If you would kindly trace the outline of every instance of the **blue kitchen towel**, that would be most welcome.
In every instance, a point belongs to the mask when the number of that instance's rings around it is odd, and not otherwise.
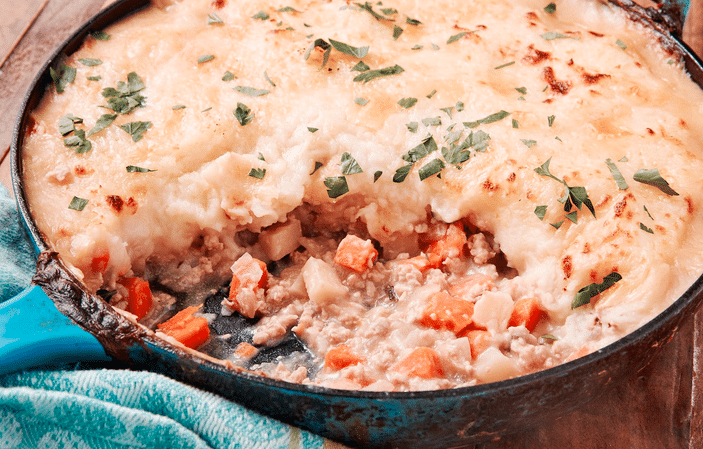
[[[253,412],[238,404],[154,373],[117,369],[88,369],[78,366],[60,370],[32,370],[0,377],[0,449],[55,449],[65,448],[82,449],[135,448],[292,449],[299,448],[342,449],[341,445]],[[0,185],[0,302],[7,300],[27,287],[35,270],[35,260],[33,248],[20,223],[15,203],[4,186]]]

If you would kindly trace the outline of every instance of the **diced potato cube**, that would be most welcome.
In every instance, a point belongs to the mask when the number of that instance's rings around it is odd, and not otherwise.
[[[277,261],[296,250],[300,245],[300,239],[302,236],[302,230],[300,221],[296,219],[291,219],[284,223],[279,223],[264,230],[260,233],[258,241],[267,258],[273,261]]]
[[[338,298],[347,296],[348,292],[348,288],[342,284],[333,267],[329,265],[323,260],[312,257],[304,264],[301,274],[307,291],[309,299],[320,305],[324,305],[336,301]]]

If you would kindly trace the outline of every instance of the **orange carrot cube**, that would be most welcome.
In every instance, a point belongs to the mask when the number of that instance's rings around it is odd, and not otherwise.
[[[340,243],[337,249],[334,260],[337,264],[361,273],[370,268],[376,260],[378,256],[378,251],[374,248],[373,243],[369,240],[364,240],[356,236],[349,234]]]
[[[128,289],[127,307],[127,312],[134,314],[139,321],[148,313],[152,306],[153,300],[152,293],[148,281],[135,277],[131,277],[127,278],[124,278],[119,282]]]
[[[530,332],[533,332],[539,322],[545,314],[540,308],[538,301],[534,298],[524,298],[515,302],[514,308],[508,322],[508,327],[524,325]]]
[[[438,353],[432,349],[427,347],[419,347],[411,352],[410,354],[396,364],[392,369],[397,372],[405,373],[409,376],[428,379],[433,378],[443,378],[445,375]]]
[[[421,272],[425,273],[424,272],[430,269],[435,268],[435,269],[440,267],[442,261],[441,257],[433,253],[423,253],[421,255],[398,261],[404,264],[409,264],[413,266]]]
[[[491,335],[489,331],[483,330],[470,330],[464,334],[469,340],[471,351],[471,355],[474,360],[482,353],[491,346]]]
[[[199,310],[199,307],[193,306],[182,310],[165,322],[157,326],[160,331],[172,337],[184,345],[190,348],[195,349],[200,346],[208,340],[210,332],[207,319],[203,317],[195,317],[193,314]]]
[[[457,334],[471,325],[475,305],[471,302],[456,298],[445,292],[439,292],[433,294],[418,321],[421,325],[440,330],[445,329],[453,332]]]
[[[450,257],[458,257],[462,252],[464,247],[468,240],[463,228],[463,226],[460,222],[456,222],[449,225],[444,235],[438,240],[429,245],[426,252],[435,254],[441,257],[442,261],[443,261]]]
[[[342,344],[329,350],[325,356],[325,368],[336,371],[344,368],[348,366],[355,365],[366,361],[364,358],[357,355],[352,352],[348,345]]]

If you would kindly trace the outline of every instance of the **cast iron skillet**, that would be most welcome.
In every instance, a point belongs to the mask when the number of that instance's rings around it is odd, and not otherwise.
[[[623,375],[644,366],[673,335],[684,318],[695,311],[703,299],[703,275],[677,301],[643,327],[599,351],[554,368],[513,379],[471,387],[437,391],[395,393],[344,391],[292,384],[262,377],[243,370],[233,370],[164,342],[146,330],[129,322],[98,297],[91,294],[61,261],[37,228],[23,192],[22,165],[22,146],[30,115],[50,82],[49,69],[62,55],[74,52],[89,32],[99,30],[147,4],[147,0],[120,0],[88,22],[65,43],[44,66],[28,93],[15,129],[11,158],[14,189],[22,218],[40,254],[33,287],[0,307],[0,365],[0,373],[37,365],[52,360],[122,360],[141,368],[161,373],[239,402],[257,411],[346,444],[367,447],[462,447],[519,431],[568,412],[593,399]],[[669,29],[680,35],[683,8],[678,9],[678,17],[660,13],[669,7],[637,17],[660,31],[665,48],[682,53],[693,79],[703,85],[703,68],[699,59],[686,47],[668,34]],[[641,12],[632,2],[611,0],[617,5]]]

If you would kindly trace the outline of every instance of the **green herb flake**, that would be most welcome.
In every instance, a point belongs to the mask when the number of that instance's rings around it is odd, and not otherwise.
[[[222,78],[222,81],[226,81],[225,82],[233,80],[237,77],[232,73],[228,71],[226,71]]]
[[[269,14],[264,11],[260,11],[251,17],[254,19],[256,19],[264,21],[269,19],[270,18]]]
[[[319,170],[323,165],[321,162],[317,161],[316,161],[314,165],[314,167],[310,175],[311,176]]]
[[[646,206],[643,206],[643,208],[646,213],[651,220],[655,220],[654,219],[648,210]]]
[[[304,54],[304,60],[308,60],[312,52],[315,48],[319,48],[323,50],[323,60],[321,68],[327,64],[332,49],[332,45],[323,39],[317,39],[311,43],[311,44],[307,49]]]
[[[562,221],[554,223],[550,223],[551,226],[558,230],[562,225],[564,223],[563,219]]]
[[[628,190],[628,185],[625,179],[620,171],[610,158],[606,159],[606,164],[617,185],[620,190]]]
[[[135,72],[130,72],[127,77],[127,82],[121,81],[117,82],[117,88],[109,87],[102,90],[101,95],[107,99],[107,103],[106,108],[110,109],[119,114],[128,114],[138,107],[144,107],[147,99],[139,93],[147,87]]]
[[[548,118],[548,126],[551,128],[553,126],[555,119],[555,115],[550,115]]]
[[[98,59],[90,58],[82,58],[78,61],[82,64],[89,67],[97,66],[102,64],[102,60]]]
[[[215,59],[215,56],[211,54],[205,54],[207,55],[202,55],[198,57],[197,62],[199,64],[203,64],[203,63],[211,61]]]
[[[512,128],[517,129],[519,128],[519,124],[518,120],[514,119],[512,119]]]
[[[403,160],[412,164],[413,163],[418,161],[438,149],[436,142],[433,137],[429,134],[420,144],[413,148],[401,157]]]
[[[566,39],[570,39],[579,40],[579,38],[570,36],[562,33],[556,32],[548,32],[543,34],[542,33],[541,37],[546,40]]]
[[[545,161],[541,166],[534,169],[535,172],[542,176],[551,178],[563,184],[564,184],[564,181],[551,174],[549,167],[551,161],[551,157]]]
[[[100,132],[112,124],[117,117],[117,114],[102,114],[96,122],[94,127],[88,132],[87,136],[89,137]]]
[[[571,308],[575,309],[584,305],[589,304],[592,298],[600,294],[611,287],[616,283],[622,279],[622,275],[614,271],[604,277],[602,283],[593,283],[579,290],[572,301]]]
[[[540,337],[542,341],[543,344],[552,344],[556,341],[558,341],[558,338],[555,336],[551,334],[545,334]]]
[[[527,88],[525,87],[517,87],[519,88],[515,88],[515,90],[524,95],[528,94],[527,93]]]
[[[537,144],[536,140],[524,139],[520,139],[522,143],[528,147],[529,148],[531,148],[537,145]]]
[[[414,121],[407,124],[406,125],[407,129],[412,133],[417,133],[419,124],[415,121]]]
[[[264,178],[266,173],[266,169],[264,168],[252,168],[248,174],[248,176],[258,179],[262,179]]]
[[[96,40],[107,41],[110,39],[110,35],[107,33],[103,31],[97,31],[89,33],[91,34],[89,35]]]
[[[463,122],[464,126],[468,128],[474,128],[482,124],[488,124],[496,122],[501,120],[505,118],[511,114],[506,111],[502,110],[492,114],[488,116],[478,120],[474,122]]]
[[[422,123],[427,127],[432,126],[441,126],[442,122],[440,117],[438,117],[440,116],[422,119]]]
[[[411,170],[413,166],[413,164],[407,164],[397,169],[393,177],[393,182],[396,183],[400,183],[404,182]]]
[[[410,49],[413,50],[418,51],[416,50],[421,50],[425,47],[422,45],[417,44],[415,45]]]
[[[382,176],[383,172],[379,170],[379,171],[374,172],[373,181],[374,183],[378,181],[378,179]]]
[[[82,198],[75,196],[74,196],[71,201],[68,207],[68,208],[76,211],[80,211],[84,210],[84,209],[90,200]]]
[[[128,165],[130,166],[126,166],[126,171],[129,173],[142,173],[155,172],[156,170],[141,167],[132,165]]]
[[[653,230],[642,223],[640,221],[639,225],[640,229],[648,233],[653,234],[654,234]]]
[[[370,70],[360,74],[356,76],[353,80],[355,82],[361,82],[366,83],[374,79],[387,76],[396,75],[405,72],[403,68],[396,64],[394,66],[376,70]]]
[[[148,121],[136,121],[120,125],[120,128],[127,133],[131,135],[133,142],[137,142],[143,138],[145,132],[152,127],[152,123]]]
[[[92,148],[92,143],[86,139],[86,134],[84,130],[75,129],[73,136],[68,137],[64,139],[64,144],[66,147],[73,148],[76,154],[81,154],[89,152]]]
[[[250,123],[253,119],[253,114],[250,108],[245,105],[246,104],[241,103],[237,103],[237,108],[233,112],[237,120],[242,127]]]
[[[393,30],[393,39],[396,40],[401,36],[404,31],[402,28],[396,25],[394,25]]]
[[[266,80],[271,86],[276,87],[276,85],[270,78],[267,72],[268,71],[264,71],[264,76]]]
[[[505,63],[501,65],[494,67],[495,70],[503,69],[503,68],[511,66],[515,64],[515,61],[512,61]]]
[[[437,90],[432,90],[427,96],[426,94],[426,98],[431,99],[437,92]]]
[[[329,197],[333,199],[337,198],[349,192],[348,182],[344,176],[339,177],[329,177],[325,178],[324,183],[328,190],[327,191]]]
[[[86,79],[89,81],[99,81],[101,80],[101,76],[99,75],[95,75],[97,76],[86,76]]]
[[[58,124],[59,131],[62,136],[66,136],[75,130],[75,124],[83,123],[83,119],[74,115],[71,113],[63,116],[59,119]]]
[[[452,107],[447,107],[445,108],[440,108],[440,110],[446,113],[451,120],[452,118],[452,112],[454,108]]]
[[[534,211],[535,214],[539,219],[542,222],[546,214],[547,209],[547,205],[540,205],[536,207]]]
[[[370,68],[367,64],[362,61],[359,61],[356,65],[351,68],[351,71],[354,71],[365,72],[370,70]]]
[[[453,35],[448,39],[446,43],[449,44],[450,44],[459,40],[470,32],[465,31],[457,34]]]
[[[658,168],[652,169],[640,169],[634,174],[633,179],[638,182],[656,187],[666,194],[672,196],[678,196],[679,194],[671,188],[669,184],[660,174]]]
[[[417,26],[422,24],[422,22],[418,20],[410,18],[411,17],[406,17],[406,23],[410,25]]]
[[[554,14],[556,11],[556,4],[554,3],[549,3],[544,9],[544,11],[550,14]]]
[[[185,109],[186,107],[186,106],[182,104],[179,104],[172,106],[172,110],[176,110]]]
[[[375,19],[380,20],[390,21],[392,19],[379,14],[375,11],[374,11],[372,6],[370,2],[366,2],[363,4],[359,3],[355,3],[356,6],[365,11],[366,11],[372,15]]]
[[[298,13],[301,11],[299,11],[294,8],[290,6],[287,6],[280,8],[276,11],[279,12],[294,12]]]
[[[574,211],[565,215],[565,217],[575,224],[577,224],[577,217],[578,211]]]
[[[627,157],[621,157],[623,158],[619,159],[619,162],[627,162],[629,161]]]
[[[621,40],[619,38],[616,42],[616,45],[622,49],[622,50],[626,50],[627,49],[627,45]]]
[[[344,152],[341,157],[341,161],[340,165],[341,167],[341,171],[343,175],[349,175],[356,174],[364,172],[363,171],[356,160],[348,152]]]
[[[403,109],[407,109],[411,108],[417,103],[418,99],[417,98],[409,97],[408,97],[400,99],[397,104],[401,106]]]
[[[463,102],[457,102],[455,106],[457,112],[462,112],[464,110],[465,106]]]
[[[443,161],[439,159],[434,159],[429,162],[419,169],[418,174],[421,181],[423,181],[428,178],[438,174],[446,167]]]
[[[361,59],[363,58],[368,54],[369,48],[368,46],[364,47],[355,47],[329,38],[329,42],[335,50],[348,55]]]
[[[364,98],[358,97],[353,101],[358,105],[363,106],[364,106],[369,103],[370,100]]]
[[[383,8],[382,7],[381,12],[387,16],[393,15],[398,13],[398,10],[394,8]]]
[[[450,148],[443,147],[441,151],[442,155],[447,163],[453,165],[458,169],[461,169],[461,164],[469,160],[470,158],[470,153],[467,148],[463,145],[450,145]]]
[[[312,127],[307,127],[307,128],[310,133],[314,133],[318,131],[320,129]]]
[[[271,92],[269,90],[261,89],[257,89],[252,87],[244,86],[237,86],[232,89],[238,92],[251,97],[256,97],[263,96]]]
[[[75,68],[67,65],[65,63],[61,63],[56,69],[50,67],[50,75],[52,79],[57,93],[59,94],[63,93],[67,85],[75,81],[76,72],[77,72]]]
[[[213,13],[209,13],[207,17],[207,25],[220,25],[224,23],[223,21],[217,14]]]
[[[433,50],[437,51],[440,50],[440,47],[437,45],[433,43],[431,45]]]

